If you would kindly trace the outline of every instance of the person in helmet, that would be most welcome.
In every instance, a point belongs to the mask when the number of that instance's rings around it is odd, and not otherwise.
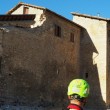
[[[86,104],[88,95],[89,95],[89,84],[87,83],[88,82],[82,79],[75,79],[71,81],[68,87],[68,90],[67,94],[70,101],[70,103],[68,107],[67,106],[68,110],[83,110],[83,106]]]

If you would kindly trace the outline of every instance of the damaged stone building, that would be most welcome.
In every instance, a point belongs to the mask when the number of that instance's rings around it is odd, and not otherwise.
[[[34,109],[40,110],[40,108],[47,110],[52,110],[53,108],[57,109],[63,109],[67,106],[68,102],[67,97],[67,87],[69,82],[74,78],[79,78],[80,74],[80,60],[79,62],[80,56],[80,38],[81,32],[83,28],[79,25],[55,13],[48,9],[23,3],[19,3],[5,15],[0,16],[0,56],[1,60],[0,65],[0,104],[5,108],[8,104],[8,109],[12,109],[12,105],[14,110],[16,107],[29,106],[26,110],[31,109],[30,107],[38,107]]]
[[[6,15],[0,15],[0,106],[4,109],[8,106],[8,110],[17,109],[21,109],[20,106],[24,110],[55,110],[65,110],[68,103],[67,94],[67,87],[70,81],[75,78],[84,78],[89,82],[90,86],[90,94],[86,108],[89,110],[104,110],[110,107],[110,90],[109,81],[110,77],[109,73],[110,57],[109,49],[110,37],[110,20],[99,17],[97,17],[75,13],[72,13],[74,16],[73,22],[64,17],[46,8],[27,4],[20,2],[15,7],[8,11]],[[28,107],[24,109],[23,107]]]

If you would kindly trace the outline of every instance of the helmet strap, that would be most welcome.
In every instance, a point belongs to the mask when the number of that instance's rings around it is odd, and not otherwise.
[[[84,103],[87,101],[85,101],[86,99],[82,97],[82,98],[77,94],[73,94],[68,97],[70,100],[77,100]]]

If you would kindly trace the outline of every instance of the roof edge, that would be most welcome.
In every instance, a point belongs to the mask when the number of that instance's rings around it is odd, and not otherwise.
[[[78,24],[71,20],[70,20],[67,18],[55,12],[50,10],[47,8],[45,8],[45,10],[50,12],[51,13],[52,13],[61,18],[77,26],[81,28],[84,28],[82,26]]]
[[[27,20],[30,21],[28,20],[33,20],[34,21],[36,15],[35,14],[21,15],[15,14],[13,15],[0,15],[0,21],[19,21],[24,20],[22,21]]]
[[[28,6],[40,9],[44,9],[43,10],[46,8],[42,7],[33,5],[21,2],[19,2],[15,7],[9,10],[6,14],[10,14],[22,5]]]
[[[72,15],[79,16],[87,18],[96,19],[98,20],[109,21],[110,19],[101,17],[99,16],[93,16],[85,14],[75,13],[77,12],[71,12]]]
[[[76,23],[68,19],[63,16],[58,14],[55,12],[48,9],[44,7],[37,6],[29,4],[23,3],[24,2],[19,2],[16,6],[7,12],[8,15],[12,14],[11,13],[22,5],[28,6],[36,8],[41,9],[45,11],[48,11],[56,15],[57,16],[61,17],[62,18],[75,25],[81,28],[83,28],[83,27]]]

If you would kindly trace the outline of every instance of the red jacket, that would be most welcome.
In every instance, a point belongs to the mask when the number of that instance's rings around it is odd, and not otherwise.
[[[75,104],[71,104],[66,108],[69,110],[71,109],[76,110],[83,110],[81,107]]]

